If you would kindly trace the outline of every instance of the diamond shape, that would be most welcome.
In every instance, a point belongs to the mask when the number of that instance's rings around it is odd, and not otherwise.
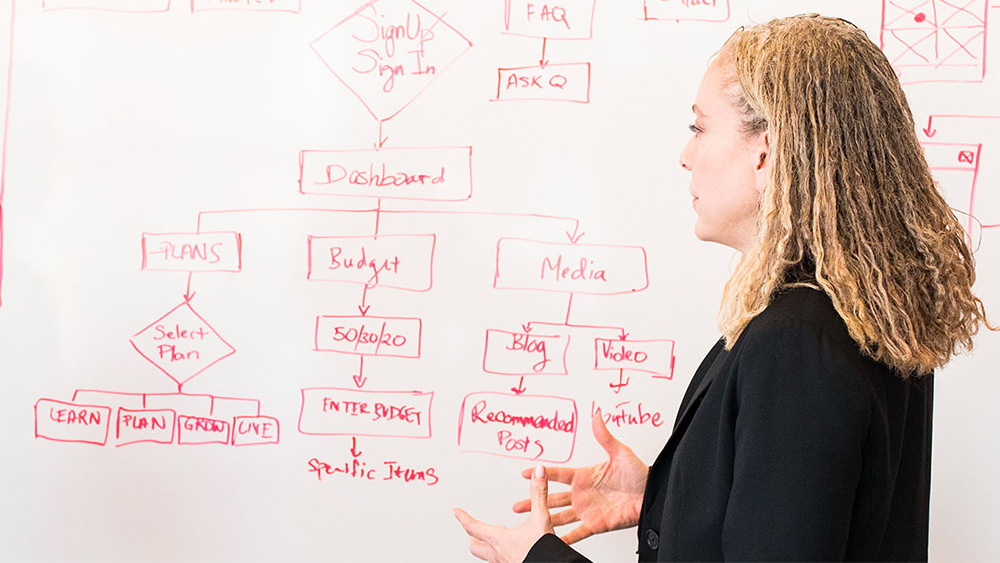
[[[315,40],[310,45],[331,72],[358,97],[375,119],[382,121],[392,118],[419,96],[431,82],[472,46],[471,42],[437,15],[413,0],[374,0],[367,3]]]
[[[133,336],[129,341],[137,351],[177,383],[179,391],[182,385],[220,360],[233,354],[235,350],[199,315],[191,307],[189,301],[185,301],[180,304]]]

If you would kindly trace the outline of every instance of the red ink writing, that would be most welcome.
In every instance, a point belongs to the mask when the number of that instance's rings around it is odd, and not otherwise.
[[[497,423],[507,425],[545,429],[568,433],[573,433],[575,429],[575,413],[571,419],[560,418],[560,414],[557,409],[551,416],[539,415],[526,416],[510,414],[503,410],[489,411],[486,400],[481,400],[474,405],[471,410],[471,421],[475,423]]]
[[[605,271],[595,267],[594,262],[584,257],[580,258],[578,265],[574,268],[568,266],[564,267],[562,263],[564,257],[560,254],[554,261],[549,257],[545,257],[542,263],[540,279],[546,279],[546,274],[554,272],[556,280],[594,280],[607,281]]]
[[[50,409],[50,419],[55,422],[65,424],[77,424],[85,426],[90,425],[98,425],[102,424],[102,413],[99,411],[89,411],[86,409],[53,409]]]
[[[326,165],[325,181],[316,182],[316,185],[326,185],[338,183],[346,179],[348,184],[353,186],[396,187],[416,185],[423,186],[441,184],[445,182],[445,169],[442,165],[439,173],[430,174],[426,173],[395,172],[391,173],[387,172],[385,163],[381,163],[381,173],[376,172],[374,164],[370,164],[368,170],[358,169],[353,169],[349,171],[343,166],[339,164]]]

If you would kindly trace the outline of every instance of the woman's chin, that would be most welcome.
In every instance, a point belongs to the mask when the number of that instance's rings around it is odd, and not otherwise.
[[[704,242],[715,242],[710,230],[705,228],[701,223],[700,217],[696,222],[694,226],[694,233],[696,237],[700,240]]]

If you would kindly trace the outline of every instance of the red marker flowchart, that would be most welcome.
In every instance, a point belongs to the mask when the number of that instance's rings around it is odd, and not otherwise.
[[[482,372],[488,388],[469,393],[454,408],[459,414],[457,445],[461,451],[558,463],[571,459],[582,414],[574,398],[530,391],[537,377],[573,378],[569,357],[607,377],[605,389],[616,407],[603,409],[610,424],[660,426],[663,415],[622,397],[635,377],[671,380],[674,367],[674,341],[667,338],[634,338],[625,327],[579,323],[572,320],[573,299],[633,294],[650,287],[646,250],[640,246],[586,242],[578,219],[562,216],[448,209],[449,205],[474,197],[474,150],[468,145],[397,147],[386,127],[473,45],[442,16],[413,0],[376,0],[366,3],[318,36],[310,45],[320,63],[353,93],[378,126],[374,142],[346,150],[302,149],[298,156],[298,196],[314,201],[362,198],[372,203],[360,209],[317,206],[286,208],[241,208],[198,211],[194,231],[146,232],[139,237],[140,269],[152,275],[182,275],[176,306],[154,313],[128,340],[152,371],[171,379],[175,394],[80,389],[67,400],[40,398],[35,406],[36,436],[47,440],[121,446],[142,443],[170,445],[276,445],[289,424],[263,412],[261,400],[185,392],[185,386],[236,354],[242,345],[217,331],[198,307],[212,296],[198,292],[197,280],[207,276],[242,274],[245,238],[228,220],[238,216],[279,215],[346,215],[371,217],[369,232],[310,232],[296,248],[308,284],[329,284],[338,291],[357,291],[357,305],[349,310],[319,310],[302,322],[311,325],[313,352],[357,357],[357,367],[332,386],[298,388],[299,412],[293,428],[302,437],[343,437],[352,440],[341,456],[309,459],[306,472],[321,481],[342,478],[436,484],[440,478],[434,467],[410,467],[403,461],[369,459],[358,439],[432,440],[436,421],[455,420],[454,415],[437,415],[434,390],[381,388],[376,368],[381,358],[420,362],[427,319],[380,310],[375,297],[382,292],[434,293],[438,236],[432,229],[385,234],[382,226],[399,216],[434,218],[466,216],[484,220],[534,220],[553,227],[553,239],[504,236],[495,241],[493,282],[482,291],[540,292],[566,302],[565,314],[557,319],[526,318],[516,327],[489,327],[482,336]],[[589,63],[551,64],[545,51],[550,40],[587,40],[592,34],[595,0],[562,2],[559,6],[509,0],[505,6],[504,33],[540,39],[543,53],[536,66],[500,70],[498,101],[537,99],[585,102],[589,100]],[[400,201],[427,205],[425,209],[393,208]],[[208,10],[213,3],[196,1],[192,5]]]
[[[82,388],[62,398],[39,398],[34,407],[35,436],[40,439],[120,447],[136,444],[233,446],[276,445],[291,431],[298,439],[343,439],[341,454],[309,459],[302,472],[323,483],[344,478],[435,485],[441,477],[437,469],[367,455],[364,440],[431,440],[442,423],[457,424],[456,447],[463,452],[554,463],[572,459],[581,420],[599,411],[610,426],[659,427],[665,423],[663,413],[630,396],[641,379],[659,385],[674,378],[675,341],[667,335],[635,335],[620,323],[575,319],[573,302],[635,294],[650,288],[647,251],[639,244],[613,244],[587,238],[579,218],[522,212],[479,211],[455,206],[474,199],[476,151],[460,141],[424,146],[396,146],[388,128],[474,45],[443,14],[415,0],[374,0],[364,3],[309,42],[317,70],[350,91],[374,122],[372,139],[359,140],[353,148],[302,147],[297,154],[296,182],[287,192],[309,203],[290,207],[239,207],[198,211],[195,227],[137,234],[138,267],[149,275],[177,277],[176,301],[145,316],[131,334],[123,335],[151,373],[169,380],[172,393]],[[305,282],[357,297],[345,310],[317,309],[300,321],[310,329],[309,353],[352,357],[352,365],[328,385],[290,389],[299,403],[296,419],[281,420],[258,398],[187,392],[191,380],[208,377],[243,346],[218,330],[201,309],[213,296],[197,284],[208,276],[243,276],[245,242],[235,217],[363,217],[367,226],[309,232],[287,251],[298,259]],[[432,228],[437,219],[460,217],[499,223],[533,221],[552,231],[550,237],[507,232],[482,251],[492,253],[492,281],[479,288],[484,292],[530,292],[560,304],[558,319],[526,314],[511,326],[497,323],[476,337],[483,347],[476,357],[483,384],[452,405],[438,405],[431,383],[414,378],[416,389],[387,388],[378,372],[381,363],[421,363],[426,328],[436,321],[380,307],[378,295],[434,295],[441,235]],[[502,33],[538,43],[541,56],[530,64],[498,68],[495,101],[590,102],[591,63],[554,61],[552,44],[593,38],[596,0],[564,0],[558,4],[504,0]],[[959,193],[948,200],[967,201],[970,233],[975,215],[983,143],[946,141],[937,135],[950,121],[998,117],[941,114],[928,117],[923,148],[937,179]],[[719,22],[729,20],[728,1],[644,0],[642,20]],[[45,0],[43,10],[92,9],[153,12],[170,10],[170,1]],[[299,1],[233,2],[190,0],[190,11],[239,10],[298,12]],[[601,379],[602,396],[581,405],[575,397],[550,391],[581,377],[580,365]],[[428,227],[389,231],[385,226],[403,217]],[[902,20],[885,18],[882,30],[903,38]],[[1000,218],[986,218],[983,230],[1000,226]],[[347,198],[364,202],[360,207],[338,206]],[[914,7],[902,16],[920,19]],[[952,59],[938,56],[939,67]]]

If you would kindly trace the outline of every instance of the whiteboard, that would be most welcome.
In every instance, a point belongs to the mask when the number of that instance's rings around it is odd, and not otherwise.
[[[947,197],[968,227],[979,265],[978,291],[995,323],[1000,317],[1000,104],[997,42],[986,28],[997,16],[997,1],[871,0],[831,4],[815,1],[562,0],[558,5],[509,0],[325,0],[20,0],[3,4],[2,73],[5,77],[0,308],[0,556],[6,560],[199,561],[472,561],[453,506],[493,524],[516,525],[510,505],[528,494],[519,470],[539,463],[589,465],[604,459],[586,424],[594,407],[613,415],[609,428],[650,464],[666,440],[686,384],[718,335],[715,321],[723,285],[736,262],[734,251],[695,239],[687,176],[677,163],[697,86],[711,56],[736,26],[811,10],[844,17],[864,28],[898,66],[929,161]],[[937,376],[930,554],[935,561],[1000,559],[1000,338],[985,332],[974,354],[958,358]],[[633,560],[637,540],[630,529],[586,540],[577,547],[596,561]]]

